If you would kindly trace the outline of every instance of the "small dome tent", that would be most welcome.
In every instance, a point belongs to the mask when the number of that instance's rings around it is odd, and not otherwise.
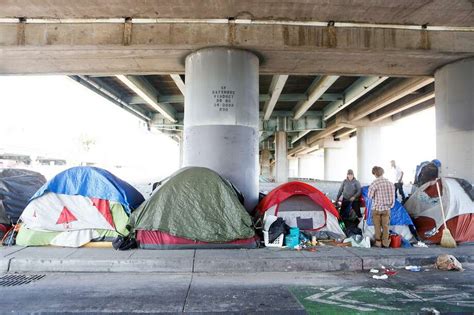
[[[215,248],[253,248],[257,246],[251,218],[239,200],[238,194],[229,182],[210,169],[199,167],[190,167],[179,170],[154,191],[153,195],[136,210],[130,217],[129,228],[134,235],[140,248],[150,249]]]
[[[445,212],[447,226],[456,242],[474,242],[474,190],[471,184],[465,180],[456,178],[442,178],[437,180],[440,186],[441,198]],[[442,231],[444,229],[443,220],[436,184],[436,180],[424,184],[417,189],[405,204],[408,212],[414,219],[415,225],[421,238],[432,243],[438,243],[441,241]],[[434,230],[438,232],[431,236],[429,232]]]
[[[79,247],[93,240],[111,240],[121,234],[127,234],[126,226],[128,215],[144,201],[143,196],[129,184],[113,175],[106,170],[94,167],[74,167],[60,173],[39,189],[21,215],[22,224],[16,239],[17,245],[32,246],[50,245],[72,247]]]
[[[281,185],[276,188],[261,200],[257,207],[257,215],[272,215],[282,217],[290,227],[298,227],[302,230],[311,231],[329,231],[345,237],[345,235],[338,223],[338,219],[339,215],[336,209],[329,199],[320,191],[311,185],[301,182],[293,181]]]

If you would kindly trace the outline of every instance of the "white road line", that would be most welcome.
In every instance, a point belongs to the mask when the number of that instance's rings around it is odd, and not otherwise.
[[[329,299],[342,302],[343,303],[351,303],[357,305],[361,305],[365,307],[370,307],[383,309],[387,310],[391,310],[395,311],[396,310],[400,310],[400,309],[393,307],[380,305],[376,305],[359,301],[354,300],[346,298],[345,296],[351,292],[341,292],[336,294],[329,297]]]
[[[325,291],[326,293],[338,291],[344,287],[333,287],[331,288],[330,288]]]

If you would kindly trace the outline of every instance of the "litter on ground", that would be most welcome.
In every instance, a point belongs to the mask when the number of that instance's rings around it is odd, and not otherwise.
[[[444,254],[437,257],[436,266],[437,269],[444,270],[464,271],[463,267],[462,269],[462,264],[452,255],[451,255]]]

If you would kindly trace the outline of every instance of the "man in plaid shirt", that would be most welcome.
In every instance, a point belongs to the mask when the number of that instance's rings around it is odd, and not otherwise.
[[[395,201],[395,188],[393,183],[383,177],[384,171],[381,167],[376,166],[372,168],[372,173],[376,178],[370,186],[368,192],[368,197],[372,199],[372,218],[375,230],[375,246],[379,247],[383,246],[388,248],[390,244],[389,234],[390,214],[390,210],[393,206]]]

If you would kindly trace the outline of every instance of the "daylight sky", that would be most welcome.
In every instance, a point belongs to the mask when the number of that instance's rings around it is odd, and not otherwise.
[[[65,76],[0,76],[0,93],[2,97],[0,103],[0,150],[66,159],[70,161],[78,160],[95,162],[105,166],[118,165],[138,169],[148,174],[167,175],[178,168],[179,150],[177,143],[166,136],[148,131],[144,123],[127,112],[69,78]],[[91,139],[94,143],[87,152],[82,144],[84,139]]]

